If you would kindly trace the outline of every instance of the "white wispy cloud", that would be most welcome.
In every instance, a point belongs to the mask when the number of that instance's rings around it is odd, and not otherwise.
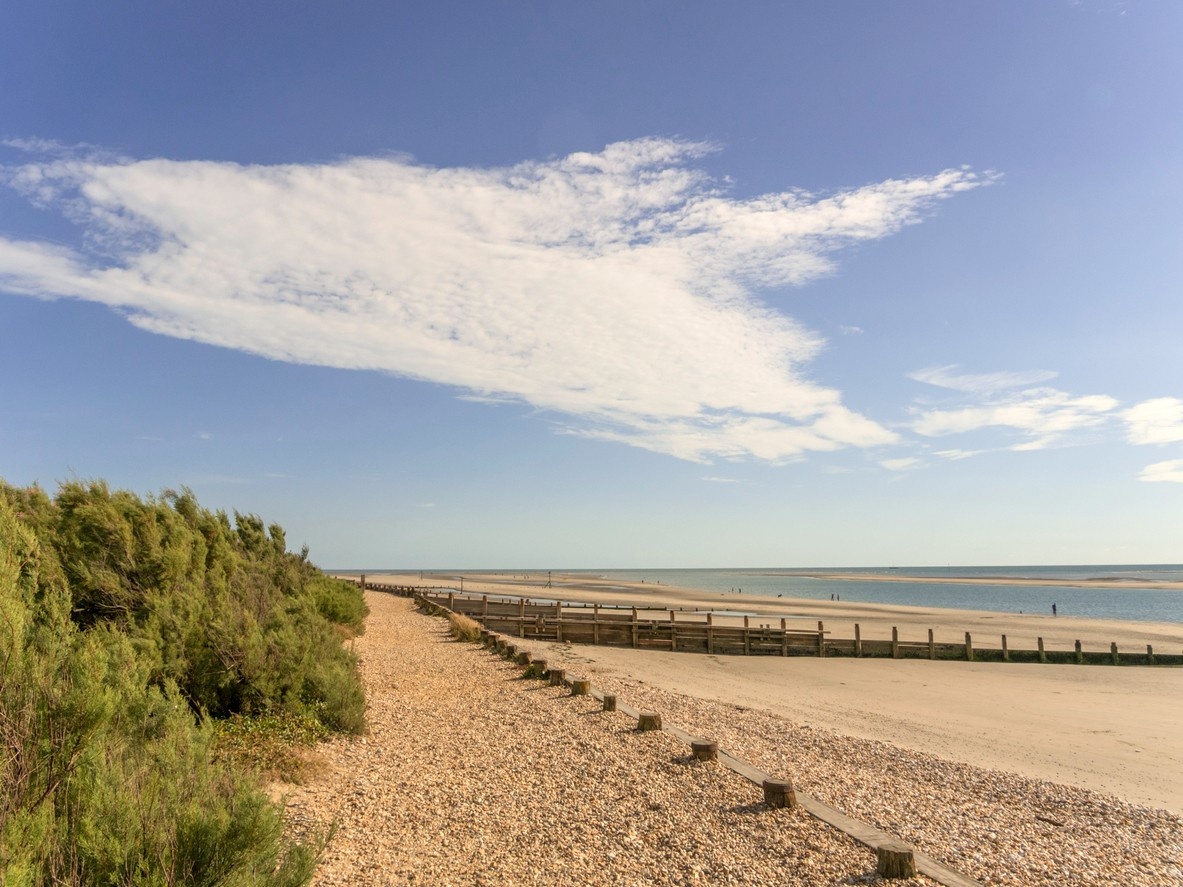
[[[1154,463],[1145,467],[1139,476],[1139,480],[1149,482],[1168,482],[1183,483],[1183,459],[1177,459]]]
[[[919,467],[923,464],[920,458],[912,457],[902,457],[897,458],[882,460],[878,463],[885,469],[896,472],[906,471],[914,469]]]
[[[401,157],[364,157],[317,165],[249,166],[221,162],[133,161],[68,152],[6,169],[7,182],[38,204],[61,211],[84,227],[85,250],[0,238],[0,288],[42,298],[73,297],[110,305],[142,329],[298,363],[378,370],[455,387],[468,398],[522,402],[564,415],[568,431],[699,461],[721,458],[792,459],[813,451],[891,443],[898,435],[843,406],[840,392],[811,381],[803,369],[823,345],[820,337],[755,298],[760,287],[800,284],[833,270],[832,253],[847,244],[881,238],[923,218],[936,202],[992,180],[962,168],[819,196],[793,190],[739,200],[692,164],[713,147],[702,143],[653,138],[613,144],[601,151],[500,169],[430,168]]]
[[[1022,434],[1026,439],[1011,446],[1014,451],[1043,449],[1062,442],[1066,435],[1103,424],[1120,404],[1114,398],[1104,395],[1074,396],[1052,388],[1035,388],[1000,396],[967,406],[945,409],[917,409],[911,428],[922,436],[935,437],[964,433],[992,427],[1012,429]],[[966,451],[956,451],[958,459]]]
[[[1005,371],[975,374],[957,373],[958,365],[923,368],[908,374],[911,379],[932,385],[963,392],[979,394],[988,394],[1012,388],[1037,385],[1055,378],[1058,374],[1054,371],[1041,370],[1025,371]]]
[[[1128,440],[1135,444],[1159,444],[1183,441],[1183,400],[1171,397],[1162,397],[1145,401],[1126,410],[1121,414],[1127,425]]]

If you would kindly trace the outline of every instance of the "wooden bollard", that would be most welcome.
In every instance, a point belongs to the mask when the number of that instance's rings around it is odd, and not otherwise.
[[[590,679],[582,677],[573,677],[570,682],[571,692],[571,696],[580,696],[589,695],[590,691]]]
[[[662,726],[660,714],[653,712],[640,712],[639,716],[637,729],[640,731],[647,731],[660,730]]]
[[[892,627],[891,654],[893,659],[899,658],[898,633],[898,628],[895,626]]]
[[[608,712],[615,712],[617,709],[617,699],[615,694],[609,694],[605,693],[603,696],[603,711]]]
[[[928,656],[929,660],[935,660],[936,657],[934,635],[934,631],[931,627],[928,631]]]
[[[551,669],[549,672],[549,683],[553,686],[561,686],[565,684],[566,673],[564,669]]]
[[[974,652],[971,634],[970,632],[965,632],[965,653],[967,661],[974,661]]]
[[[917,876],[918,872],[913,851],[909,847],[898,841],[888,841],[876,847],[877,859],[877,873],[885,878],[909,878]]]
[[[546,660],[532,660],[526,667],[524,677],[532,678],[544,679],[548,677]]]
[[[1002,634],[1001,637],[1002,658],[1004,662],[1009,662],[1009,653],[1006,633]]]
[[[1155,664],[1155,660],[1154,655],[1153,648],[1151,644],[1147,644],[1147,660],[1148,664],[1153,665]]]
[[[527,651],[518,651],[517,660],[518,665],[529,666],[532,661],[532,655]]]
[[[1082,645],[1080,640],[1076,640],[1074,648],[1074,657],[1077,664],[1083,664],[1083,658]]]
[[[718,759],[718,743],[710,740],[696,740],[691,743],[692,752],[695,759],[701,761],[713,761]]]
[[[1046,654],[1044,641],[1043,637],[1037,637],[1038,655],[1038,659],[1040,663],[1044,663],[1048,662]]]
[[[519,650],[516,645],[507,643],[503,652],[504,657],[510,659],[515,659]]]
[[[767,779],[762,782],[764,798],[765,803],[771,808],[777,809],[782,808],[792,808],[798,805],[791,780]]]
[[[1120,663],[1119,659],[1118,646],[1116,642],[1112,642],[1111,645],[1111,660],[1113,665],[1119,665]]]
[[[854,653],[855,657],[861,657],[863,652],[860,628],[860,624],[856,623],[854,625]],[[783,629],[783,619],[782,621],[782,631]]]

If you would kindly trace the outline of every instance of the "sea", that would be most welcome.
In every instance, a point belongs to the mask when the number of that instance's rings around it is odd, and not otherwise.
[[[839,597],[844,601],[1051,615],[1053,604],[1060,616],[1183,623],[1183,589],[1098,586],[1090,588],[1087,583],[1098,580],[1183,582],[1183,565],[1137,565],[975,566],[787,569],[767,568],[720,569],[645,569],[562,571],[564,575],[588,575],[610,580],[656,583],[753,596],[806,598],[824,600]],[[1038,585],[1013,586],[994,584],[989,580],[1001,578],[1078,580],[1086,586]],[[962,578],[979,579],[981,583],[945,584],[925,579]],[[894,576],[915,577],[915,581],[894,582],[874,581],[873,577]],[[868,578],[838,579],[825,577],[837,574]]]

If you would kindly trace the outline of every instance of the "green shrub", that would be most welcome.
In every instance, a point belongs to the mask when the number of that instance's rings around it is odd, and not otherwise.
[[[233,756],[213,757],[214,730],[210,717],[269,713],[277,724],[304,724],[307,732],[364,729],[364,698],[353,655],[342,646],[337,625],[360,631],[365,606],[299,556],[286,552],[283,530],[253,517],[202,510],[189,491],[143,500],[128,492],[111,492],[103,482],[67,482],[52,500],[37,488],[17,489],[0,482],[0,739],[9,753],[0,758],[0,884],[196,884],[296,885],[308,882],[319,846],[286,841],[280,815]]]

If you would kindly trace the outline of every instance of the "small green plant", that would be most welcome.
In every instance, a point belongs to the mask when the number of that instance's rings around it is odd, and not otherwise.
[[[316,773],[317,763],[313,750],[315,745],[330,735],[327,728],[312,714],[294,714],[282,711],[275,714],[256,717],[236,716],[213,723],[214,742],[213,753],[215,760],[227,762],[238,768],[252,771],[267,779],[300,784]]]

